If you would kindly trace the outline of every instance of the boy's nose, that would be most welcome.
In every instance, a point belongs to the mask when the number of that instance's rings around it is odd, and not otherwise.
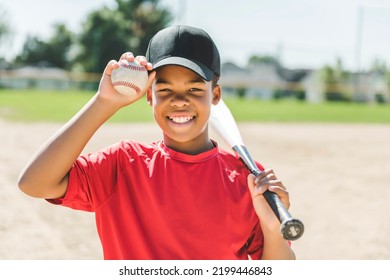
[[[171,106],[181,107],[186,106],[190,105],[189,104],[189,100],[184,96],[180,95],[176,95],[175,97],[171,99]]]

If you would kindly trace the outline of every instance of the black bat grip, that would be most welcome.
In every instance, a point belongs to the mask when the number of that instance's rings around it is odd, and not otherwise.
[[[296,240],[300,238],[303,234],[304,230],[304,225],[300,220],[293,218],[279,198],[276,194],[268,190],[263,193],[263,195],[281,224],[281,233],[284,239],[289,240]],[[233,150],[237,152],[243,162],[250,172],[257,177],[261,172],[253,160],[250,156],[245,146],[239,145],[233,147]]]
[[[285,240],[295,240],[301,237],[304,231],[304,225],[300,220],[293,218],[279,198],[276,194],[268,190],[263,193],[263,195],[281,224],[281,232]]]

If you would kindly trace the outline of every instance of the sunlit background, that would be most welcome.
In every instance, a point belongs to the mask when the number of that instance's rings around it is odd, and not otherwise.
[[[221,56],[223,97],[237,119],[246,142],[255,159],[277,170],[291,192],[292,212],[306,224],[305,235],[293,245],[299,259],[390,259],[390,212],[388,200],[390,196],[390,38],[390,1],[366,0],[149,0],[0,0],[0,259],[90,259],[100,258],[101,252],[92,216],[87,213],[74,212],[23,196],[16,186],[17,176],[25,163],[42,143],[85,104],[96,91],[102,70],[109,60],[118,58],[125,50],[144,55],[149,38],[160,28],[174,24],[186,24],[206,29],[218,46]],[[111,120],[121,122],[104,126],[93,140],[89,149],[95,150],[131,135],[143,142],[153,141],[162,134],[152,123],[153,119],[150,107],[144,102],[137,102],[117,112]]]

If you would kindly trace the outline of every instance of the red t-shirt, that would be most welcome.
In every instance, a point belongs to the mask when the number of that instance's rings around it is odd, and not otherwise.
[[[58,204],[80,210],[95,212],[97,228],[102,245],[105,259],[153,259],[157,260],[168,259],[247,259],[249,254],[252,259],[258,259],[262,256],[263,238],[258,219],[254,211],[250,194],[247,185],[248,172],[239,159],[218,147],[197,155],[189,155],[177,152],[166,147],[161,141],[147,145],[129,141],[122,141],[101,151],[79,157],[70,171],[68,188],[64,198],[48,201]]]

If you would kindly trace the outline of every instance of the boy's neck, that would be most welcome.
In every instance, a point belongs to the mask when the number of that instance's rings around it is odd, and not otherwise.
[[[209,151],[216,147],[216,146],[211,139],[207,139],[202,145],[199,145],[199,143],[194,143],[193,141],[187,142],[178,142],[171,140],[165,141],[168,139],[164,139],[164,142],[167,147],[178,152],[191,155],[196,155],[205,152]]]

